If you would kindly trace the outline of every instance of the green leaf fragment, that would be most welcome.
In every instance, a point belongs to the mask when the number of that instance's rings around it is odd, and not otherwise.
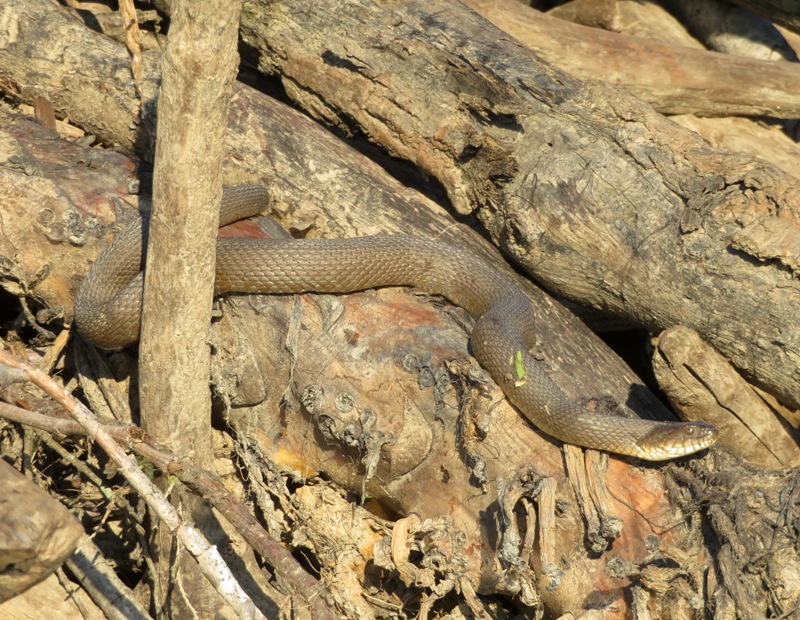
[[[513,386],[516,388],[522,387],[527,381],[523,360],[523,355],[522,351],[518,350],[511,357],[509,362],[514,372],[516,379]]]

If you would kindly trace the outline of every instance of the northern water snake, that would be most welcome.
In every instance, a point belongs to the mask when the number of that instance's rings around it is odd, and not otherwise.
[[[411,235],[382,235],[349,239],[315,240],[220,238],[217,243],[216,293],[345,293],[383,286],[412,286],[433,294],[439,294],[468,311],[476,320],[471,339],[475,357],[529,421],[544,432],[564,442],[650,460],[663,460],[686,455],[708,447],[716,440],[717,429],[703,422],[661,422],[591,413],[565,394],[529,353],[535,331],[533,304],[512,280],[481,257],[439,241]],[[75,322],[85,338],[103,348],[119,348],[138,340],[142,292],[143,245],[147,239],[141,223],[127,227],[97,259],[81,286],[76,298]],[[266,208],[267,194],[262,186],[247,185],[225,189],[220,212],[221,225],[261,213]]]

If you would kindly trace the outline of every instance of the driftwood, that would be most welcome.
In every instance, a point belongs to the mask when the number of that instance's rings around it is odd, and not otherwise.
[[[577,478],[572,484],[564,479],[559,456],[491,391],[487,398],[465,377],[461,379],[461,400],[448,386],[441,361],[465,359],[465,333],[451,321],[440,322],[431,306],[402,292],[383,291],[340,300],[306,299],[295,355],[274,356],[292,337],[289,302],[267,304],[255,298],[228,300],[215,332],[219,352],[233,352],[233,359],[220,353],[216,358],[217,395],[234,401],[266,399],[255,408],[234,407],[228,419],[254,446],[242,454],[254,476],[268,455],[281,468],[304,478],[320,471],[360,495],[369,458],[378,457],[374,474],[365,485],[372,502],[398,512],[421,515],[405,540],[410,548],[445,554],[444,582],[429,582],[441,588],[452,578],[465,590],[471,582],[480,593],[511,592],[526,577],[517,596],[536,603],[536,587],[527,574],[516,575],[513,582],[494,556],[493,531],[512,541],[516,529],[488,524],[485,514],[510,514],[517,502],[534,512],[528,496],[541,490],[537,513],[543,525],[529,521],[523,531],[541,541],[542,559],[532,558],[542,569],[542,600],[550,611],[574,609],[593,592],[617,588],[632,581],[659,592],[664,583],[652,581],[663,558],[675,555],[684,535],[695,531],[696,521],[686,530],[665,502],[657,469],[641,471],[613,458],[605,475],[587,458],[589,474],[581,473],[583,457],[570,450],[567,461]],[[353,601],[349,587],[373,578],[364,563],[380,559],[379,566],[420,578],[418,587],[435,577],[424,563],[409,561],[387,550],[398,534],[368,537],[366,532],[382,529],[358,508],[355,527],[343,532],[329,521],[336,515],[351,515],[334,521],[352,523],[353,507],[326,488],[304,490],[302,511],[295,513],[296,546],[320,558],[329,558],[331,570],[323,573],[334,601],[354,616],[369,610]],[[65,193],[48,204],[71,211],[65,195],[88,202],[102,188],[127,187],[109,178],[129,175],[130,166],[112,167],[95,155],[96,169],[68,169],[66,162],[87,160],[79,147],[69,146],[65,160],[45,174]],[[29,163],[43,164],[32,157],[35,151],[53,154],[52,135],[25,122],[6,118],[3,127],[24,129]],[[72,255],[84,256],[88,247],[64,244],[49,251],[55,282]],[[701,571],[697,558],[682,552],[679,569],[668,578],[680,592],[693,587],[680,574]],[[345,557],[335,551],[358,534],[365,546],[359,555]],[[602,551],[615,536],[612,554],[593,559],[585,555],[584,544]],[[426,342],[424,350],[437,352],[430,360],[408,357],[417,350],[414,342]],[[612,557],[628,559],[627,572],[603,567]],[[568,549],[571,569],[562,575],[557,563]],[[647,537],[656,531],[661,547],[655,552]],[[19,195],[24,201],[42,202],[42,194]],[[559,503],[557,526],[545,525],[554,516],[554,502]],[[13,213],[37,212],[34,208],[11,206]],[[447,365],[457,379],[463,371],[451,362]],[[475,557],[489,564],[481,569],[471,563]],[[435,385],[423,390],[418,387],[430,377]],[[279,420],[274,416],[284,398],[286,403]],[[387,327],[401,316],[402,329]],[[25,178],[17,174],[14,185],[22,188]],[[382,393],[375,395],[372,381],[382,386]],[[732,466],[724,461],[725,482]],[[466,562],[466,572],[455,572],[461,562]],[[90,187],[86,179],[107,184]],[[610,485],[610,495],[604,490],[603,477]],[[695,481],[688,471],[679,478]],[[268,392],[253,396],[260,385]],[[30,139],[41,131],[41,141]]]
[[[319,38],[312,37],[313,13],[302,11],[304,25],[281,23],[290,13],[273,4],[262,20],[271,30],[250,35],[253,40],[269,39],[276,48],[292,44],[293,55],[282,67],[284,85],[309,109],[345,126],[357,121],[392,153],[405,156],[441,181],[459,212],[468,213],[483,203],[489,207],[478,212],[497,241],[537,277],[556,290],[579,301],[630,316],[656,330],[680,322],[695,328],[751,379],[792,406],[798,406],[797,382],[793,379],[798,357],[797,335],[780,329],[796,319],[782,273],[792,268],[793,229],[782,226],[796,208],[791,195],[796,182],[765,164],[709,149],[701,142],[627,99],[621,100],[597,87],[581,86],[561,75],[549,90],[575,105],[591,108],[594,134],[583,127],[569,125],[569,115],[547,114],[549,127],[528,127],[523,136],[539,145],[509,144],[515,133],[499,127],[476,126],[468,107],[480,116],[504,118],[518,108],[520,117],[541,119],[523,112],[526,105],[535,110],[535,101],[485,77],[473,86],[475,100],[462,105],[456,101],[471,97],[467,84],[459,83],[452,102],[454,113],[436,134],[412,120],[428,118],[431,112],[424,99],[429,88],[418,88],[420,109],[409,115],[388,98],[381,99],[373,81],[352,71],[349,64],[318,60],[331,56],[316,48],[304,59],[300,54],[304,47],[330,38],[323,5],[317,3]],[[16,71],[14,89],[25,89],[34,75],[48,75],[54,100],[92,128],[103,128],[97,109],[80,101],[80,89],[53,66],[30,62]],[[107,117],[106,140],[132,147],[137,135],[129,129],[133,102],[119,96]],[[598,187],[583,179],[586,168],[573,156],[560,154],[559,143],[578,151],[578,142],[588,143],[582,157],[596,156],[605,168]],[[339,13],[336,32],[383,32],[379,18],[392,19],[378,9],[372,19],[359,12],[350,26]],[[594,204],[618,204],[617,210],[590,212],[568,200],[590,186]],[[123,69],[107,70],[114,54],[105,41],[97,47],[101,65],[114,77]],[[587,239],[573,233],[558,222],[579,222],[594,233]],[[751,292],[727,284],[738,278],[761,283]],[[663,272],[673,274],[677,286],[667,287],[651,281]],[[526,56],[514,46],[493,52],[504,59]],[[404,73],[419,75],[406,60],[393,73],[396,83]],[[729,301],[710,319],[706,311],[719,297]],[[263,58],[264,69],[281,62],[286,53],[276,52],[274,59]],[[404,106],[411,107],[413,90],[393,83],[388,86],[408,93]],[[481,99],[494,87],[490,109],[481,110]],[[317,94],[328,84],[331,98],[322,106]],[[709,260],[721,275],[708,278],[704,275]],[[459,22],[455,9],[448,11],[448,28]],[[343,95],[351,92],[370,93],[370,101]],[[672,160],[674,150],[684,157],[677,165],[658,164]],[[625,130],[615,130],[625,115],[640,122],[624,124]],[[569,139],[549,146],[547,137],[560,135]],[[778,228],[783,232],[779,241],[769,239],[769,231]],[[24,50],[20,41],[19,55],[36,58],[35,50]],[[520,235],[533,241],[531,247],[513,241]],[[306,88],[293,86],[300,77],[311,82]],[[479,25],[471,14],[464,14],[465,24]],[[769,299],[770,315],[764,318],[763,299]],[[728,217],[729,205],[739,213],[735,222]],[[657,163],[645,173],[637,171],[649,161]],[[508,206],[499,214],[493,210],[506,199]],[[453,154],[472,153],[463,163]],[[536,67],[536,58],[531,55],[525,67]],[[415,12],[415,4],[406,2],[404,11]],[[304,69],[298,78],[292,61]],[[345,119],[334,115],[338,105]],[[628,205],[642,205],[642,213]],[[245,29],[251,12],[245,11]],[[772,210],[760,206],[776,203]]]
[[[193,9],[179,2],[165,57],[157,125],[158,141],[155,150],[153,188],[154,207],[150,220],[147,262],[159,266],[147,270],[144,285],[139,372],[141,413],[145,428],[160,438],[164,445],[193,456],[204,465],[211,465],[210,395],[206,389],[210,366],[210,354],[205,339],[211,317],[216,241],[219,218],[215,208],[222,193],[222,162],[226,154],[223,142],[231,90],[238,66],[237,35],[241,6],[226,0],[216,1]],[[198,79],[197,66],[209,71],[205,79]],[[164,373],[165,367],[173,367],[172,373]]]
[[[780,168],[788,174],[793,174],[800,159],[800,145],[778,126],[767,126],[753,119],[741,118],[699,118],[692,115],[671,116],[673,121],[700,134],[713,146],[733,151],[745,152],[756,156]]]
[[[687,31],[687,27],[672,16],[661,4],[651,3],[640,3],[635,0],[605,0],[598,2],[591,0],[574,0],[555,7],[546,14],[574,23],[632,36],[671,43],[700,50],[707,49]],[[474,9],[481,14],[481,7],[485,6],[484,17],[494,22],[492,17],[494,13],[489,5],[475,4]],[[507,11],[513,7],[502,1],[496,5],[500,11]],[[636,93],[641,98],[643,93]],[[504,27],[498,23],[498,27]]]
[[[250,89],[238,86],[232,104],[228,141],[230,155],[227,180],[229,184],[260,179],[276,188],[276,214],[286,219],[287,226],[301,235],[313,227],[320,237],[415,230],[459,244],[467,244],[478,252],[485,253],[501,267],[512,273],[500,258],[468,228],[454,223],[440,207],[391,179],[383,170],[295,112]],[[629,396],[635,409],[658,408],[657,401],[638,389],[630,390],[635,377],[620,364],[619,360],[569,314],[534,287],[519,279],[537,304],[543,327],[539,342],[545,354],[551,349],[559,367],[552,370],[572,378],[588,394],[608,394],[624,400]],[[129,183],[118,175],[95,182],[113,194],[112,207],[99,204],[93,207],[100,220],[90,219],[91,234],[82,227],[73,232],[86,247],[87,257],[77,264],[66,265],[63,275],[55,264],[47,277],[36,284],[35,296],[51,307],[62,307],[67,317],[71,315],[71,294],[89,262],[107,242],[99,236],[107,234],[121,195],[125,195]],[[125,70],[126,54],[121,46],[109,47],[107,39],[79,26],[67,15],[61,22],[52,15],[52,5],[44,1],[38,7],[42,14],[30,16],[40,30],[43,23],[51,29],[43,34],[73,42],[87,68],[96,56],[102,56],[103,67],[113,76]],[[6,50],[7,69],[14,71],[16,92],[36,90],[27,84],[28,66],[48,76],[66,99],[53,96],[63,106],[71,106],[72,98],[85,100],[75,108],[84,111],[93,107],[86,100],[95,96],[95,86],[62,88],[69,74],[59,71],[59,63],[48,63],[41,55],[23,60],[33,49],[21,41],[14,57]],[[104,89],[121,105],[109,112],[109,125],[99,135],[106,141],[131,147],[136,143],[136,132],[131,130],[132,115],[124,118],[116,111],[136,108],[133,89],[106,83]],[[34,274],[49,262],[46,254],[20,256],[24,273]],[[3,251],[9,256],[27,232],[21,219],[17,227],[10,231]],[[86,119],[87,126],[100,130],[100,110],[94,120]],[[66,197],[77,206],[86,204],[87,196]],[[134,165],[119,159],[121,169],[131,171]],[[562,342],[561,335],[569,330],[574,336]],[[130,216],[120,210],[121,226]],[[134,205],[138,197],[128,197],[128,202]],[[30,14],[36,2],[25,9]],[[43,233],[52,236],[45,224]],[[142,209],[150,208],[145,198]]]
[[[757,392],[742,379],[728,363],[692,330],[684,326],[677,326],[660,333],[653,353],[653,369],[660,386],[681,415],[689,419],[700,418],[716,425],[720,430],[720,445],[742,456],[747,462],[763,467],[779,469],[792,467],[800,462],[800,451],[797,434],[769,405]],[[749,438],[754,435],[759,442],[750,442]]]
[[[669,119],[700,134],[713,146],[754,155],[779,167],[793,177],[800,158],[800,148],[781,122],[765,123],[759,118],[706,116],[699,116],[709,105],[714,115],[714,90],[719,84],[719,74],[711,71],[704,78],[714,80],[705,88],[700,88],[698,83],[688,91],[695,100],[698,91],[704,93],[700,101],[693,100],[694,107],[691,114],[671,115]],[[557,11],[558,16],[566,13],[570,19],[617,33],[665,42],[681,48],[691,47],[702,49],[699,43],[687,33],[685,26],[678,22],[661,5],[625,0],[600,3],[576,1],[559,8],[572,10]],[[650,97],[648,89],[638,89],[634,78],[629,80],[606,74],[609,64],[601,54],[580,54],[579,66],[572,66],[574,55],[550,54],[545,58],[578,77],[603,77],[605,81],[622,85],[663,113],[669,113],[669,104],[661,109],[658,97]],[[522,29],[511,20],[513,7],[500,0],[496,3],[472,5],[500,27],[507,27],[519,37],[542,53],[543,39],[535,36],[537,29]],[[677,99],[681,97],[682,88],[676,85],[682,76],[681,63],[675,58],[668,61],[659,53],[654,61],[643,63],[614,63],[620,69],[633,71],[636,66],[648,67],[643,73],[646,79],[652,80],[653,62],[669,62],[679,74],[673,73],[659,84],[669,83],[669,88],[665,88],[663,96]],[[703,66],[728,60],[714,55]],[[613,42],[624,45],[626,39],[610,36],[608,46]],[[755,103],[763,103],[764,99],[759,93],[750,93]],[[685,100],[679,107],[692,108],[689,101]],[[734,88],[738,97],[743,95],[742,88]],[[701,76],[689,72],[691,79],[698,80]],[[794,45],[800,46],[795,38]],[[754,83],[748,79],[745,84]]]
[[[57,572],[19,596],[0,604],[0,613],[3,617],[14,618],[35,618],[41,614],[43,609],[48,610],[48,615],[66,620],[107,620],[107,616],[97,607],[93,607],[92,602],[88,595],[80,586],[70,583],[63,572]]]
[[[331,617],[323,598],[318,595],[322,586],[300,567],[285,548],[271,538],[242,502],[238,501],[223,487],[220,478],[200,468],[188,458],[180,458],[153,444],[150,436],[135,425],[112,423],[100,425],[114,440],[152,462],[161,471],[177,477],[218,510],[235,529],[271,567],[281,580],[283,589],[288,589],[311,610],[315,618],[326,619]],[[107,571],[100,550],[94,547],[90,541],[82,540],[76,554],[70,558],[68,566],[78,579],[92,594],[92,598],[105,609],[107,600],[119,599],[116,605],[119,609],[121,603],[136,608],[129,590],[115,581],[113,577],[101,574]],[[83,436],[88,432],[79,422],[59,416],[68,414],[64,410],[54,411],[48,415],[0,403],[0,417],[41,430],[58,437]],[[280,592],[261,582],[261,596],[275,605],[264,612],[274,616],[282,598]],[[41,398],[34,401],[37,407],[47,409],[49,404]],[[3,398],[12,397],[19,392],[3,390]],[[243,570],[239,567],[237,576],[241,577]],[[246,578],[251,580],[255,577],[251,572]],[[131,613],[126,613],[123,617],[131,617]]]
[[[512,595],[517,605],[554,614],[596,605],[653,605],[654,615],[689,616],[712,595],[721,611],[732,604],[760,611],[790,607],[794,590],[776,596],[762,585],[793,561],[786,549],[791,525],[754,528],[746,499],[760,493],[762,517],[777,522],[797,509],[782,489],[793,480],[758,471],[745,478],[740,465],[718,452],[685,468],[639,470],[626,461],[568,450],[564,454],[524,423],[468,357],[463,315],[446,313],[404,291],[386,290],[341,298],[318,296],[268,302],[256,297],[226,299],[212,333],[214,386],[219,412],[242,440],[239,456],[249,467],[252,494],[269,526],[288,537],[298,554],[316,558],[330,597],[347,616],[371,617],[375,611],[351,590],[360,584],[396,575],[409,608],[423,611],[454,588],[479,614],[482,603],[473,593]],[[558,290],[638,319],[654,329],[675,319],[659,312],[673,303],[656,273],[643,283],[635,277],[651,261],[697,285],[679,309],[682,321],[709,299],[699,285],[717,285],[720,278],[694,282],[675,266],[701,250],[714,262],[719,255],[704,235],[749,223],[719,219],[726,188],[744,204],[768,202],[783,190],[792,208],[791,181],[771,168],[715,151],[635,102],[577,82],[548,67],[454,2],[437,15],[435,1],[427,12],[414,2],[399,6],[390,30],[379,6],[338,6],[339,27],[327,21],[326,5],[271,4],[269,41],[282,49],[261,59],[281,76],[288,93],[346,131],[360,130],[440,181],[461,213],[474,213],[509,252]],[[305,118],[240,85],[230,108],[228,182],[263,180],[274,193],[274,211],[296,235],[344,236],[394,230],[417,230],[469,246],[501,264],[500,256],[464,226]],[[116,228],[148,206],[147,197],[128,195],[137,186],[133,164],[121,157],[64,143],[25,120],[4,117],[4,143],[21,170],[0,169],[3,212],[11,215],[0,242],[8,289],[69,315],[76,283]],[[141,103],[127,79],[127,53],[48,3],[30,1],[22,12],[9,4],[5,15],[22,34],[0,49],[0,73],[5,92],[24,102],[41,93],[52,99],[57,111],[127,151],[147,152],[159,58],[145,52]],[[520,278],[536,304],[542,327],[540,347],[544,367],[575,397],[610,395],[644,414],[665,415],[659,403],[605,347],[561,307]],[[442,107],[419,99],[407,66],[369,55],[370,31],[393,33],[371,49],[391,52],[413,43],[414,54],[400,54],[406,63],[445,59],[451,73],[431,75],[428,91],[441,99]],[[300,484],[320,472],[395,521],[393,530],[324,485],[301,485],[295,510],[269,486],[277,468]],[[718,543],[702,539],[694,501],[713,502],[713,531],[722,538],[724,552],[704,580],[703,560]],[[63,41],[68,68],[28,40],[34,35]],[[781,551],[754,572],[744,570],[749,555],[774,544]],[[527,203],[536,204],[546,229],[532,247],[524,241],[535,229]],[[757,356],[753,365],[759,379],[780,375]],[[778,269],[768,263],[756,284],[771,287]],[[616,215],[601,212],[610,195],[624,201]],[[679,512],[665,501],[665,485],[684,501]],[[303,15],[304,36],[286,20]],[[245,16],[253,29],[258,5],[250,4]],[[327,27],[327,45],[309,54]],[[387,587],[379,594],[382,605],[394,604]],[[511,68],[521,57],[531,66],[524,71]],[[263,40],[249,31],[254,54]],[[104,76],[101,85],[74,74]],[[263,235],[249,223],[238,231]],[[681,197],[690,201],[684,213],[678,210]],[[500,67],[485,48],[505,59]],[[616,561],[601,552],[611,544]],[[443,48],[429,45],[438,32]],[[686,254],[672,257],[676,242]],[[140,102],[145,120],[136,125]],[[769,309],[777,317],[780,298]]]
[[[290,330],[291,304],[231,298],[215,332],[215,379],[217,395],[237,406],[228,416],[239,432],[257,440],[255,452],[268,454],[281,467],[305,477],[320,471],[361,495],[365,468],[361,460],[378,459],[366,487],[368,495],[401,513],[416,512],[424,518],[446,516],[459,526],[452,536],[467,534],[467,576],[481,592],[505,591],[516,586],[504,582],[493,557],[492,528],[485,528],[482,515],[496,503],[493,480],[506,479],[509,484],[535,461],[538,474],[552,475],[558,481],[560,503],[569,497],[558,449],[523,422],[494,387],[487,393],[462,373],[475,372],[474,362],[451,362],[467,358],[466,334],[460,326],[404,291],[384,291],[337,299],[304,301],[303,324],[294,355],[277,356]],[[24,252],[19,273],[33,274],[47,264],[51,271],[34,289],[53,306],[68,306],[78,278],[104,241],[98,235],[108,230],[96,220],[116,210],[119,222],[129,220],[124,201],[132,165],[113,166],[117,155],[101,162],[99,153],[92,156],[96,166],[63,177],[54,161],[50,169],[37,156],[54,155],[52,133],[9,117],[3,124],[9,136],[25,136],[25,159],[41,172],[27,192],[19,193],[24,176],[8,173],[0,186],[7,190],[5,208],[17,225],[4,240],[8,248],[30,240],[30,223],[23,215],[42,217],[41,205],[47,203],[52,222],[71,221],[74,235],[83,230],[85,245],[47,244],[47,253]],[[658,474],[641,472],[615,458],[608,475],[617,480],[610,509],[597,510],[587,490],[584,509],[591,525],[587,534],[595,547],[604,548],[607,524],[624,519],[624,529],[614,548],[631,559],[646,552],[641,543],[650,531],[648,520],[660,521],[669,511]],[[607,556],[591,560],[583,549],[580,510],[570,502],[569,517],[548,533],[550,549],[571,548],[584,556],[585,571],[602,579]],[[550,606],[567,609],[600,585],[561,577],[552,560],[546,583],[562,583],[560,588],[544,596]],[[630,376],[613,356],[561,310],[541,299],[542,320],[565,324],[594,348],[604,365],[620,369],[615,378]],[[577,369],[581,354],[544,337],[542,345],[553,349],[552,359]],[[426,219],[418,212],[404,223],[399,207],[381,224],[407,228]],[[637,503],[632,490],[661,498],[639,514],[623,507]],[[316,126],[286,111],[276,123],[298,126],[306,137]],[[86,161],[91,155],[76,146],[64,145],[64,161]],[[376,167],[361,162],[374,188],[382,183]],[[353,167],[359,156],[344,148],[338,165]],[[649,393],[628,383],[632,398],[648,403]],[[362,212],[353,218],[364,223],[355,232],[369,230],[369,214]],[[285,426],[274,417],[286,397],[291,406],[284,409]],[[454,224],[430,220],[429,228],[441,231]],[[535,586],[528,583],[526,601],[536,603]],[[320,135],[313,148],[318,157],[325,138]],[[449,371],[463,387],[453,391]],[[43,243],[51,229],[37,227]],[[591,369],[583,365],[579,376],[591,376]],[[467,408],[464,419],[455,414],[462,406]],[[393,440],[381,450],[381,438]],[[489,443],[478,440],[489,431]],[[412,195],[395,184],[398,193]],[[279,203],[279,211],[294,207]],[[392,326],[402,316],[401,329]],[[595,386],[598,395],[609,392]],[[377,393],[372,385],[385,386]]]
[[[101,446],[131,484],[146,501],[163,526],[170,529],[175,537],[196,559],[201,571],[218,593],[239,616],[263,620],[264,616],[233,576],[229,567],[222,558],[220,550],[206,539],[201,531],[184,519],[166,497],[146,474],[85,405],[63,389],[47,374],[22,362],[6,352],[0,352],[0,363],[4,368],[23,371],[30,382],[50,395],[69,412],[72,417],[84,427],[86,434]]]

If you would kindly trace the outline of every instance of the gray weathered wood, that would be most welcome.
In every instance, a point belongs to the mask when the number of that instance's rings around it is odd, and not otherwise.
[[[800,80],[800,66],[795,63],[781,62],[735,57],[665,41],[672,31],[669,22],[662,24],[658,37],[632,36],[570,23],[522,6],[515,0],[464,0],[467,4],[491,22],[529,47],[541,58],[576,77],[622,86],[663,114],[692,114],[715,117],[730,115],[771,116],[779,118],[794,118],[800,114],[800,97],[794,85]],[[629,3],[649,8],[651,12],[661,8],[654,4]]]
[[[152,211],[144,283],[139,371],[141,408],[144,427],[172,450],[193,457],[208,467],[212,462],[210,418],[211,396],[207,388],[210,369],[210,351],[207,341],[214,287],[218,209],[222,188],[222,161],[226,153],[223,142],[232,86],[238,66],[237,39],[240,5],[224,0],[192,6],[190,2],[178,2],[164,58],[162,84],[159,96]]]

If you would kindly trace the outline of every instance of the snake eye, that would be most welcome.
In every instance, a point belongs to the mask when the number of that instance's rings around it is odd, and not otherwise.
[[[690,436],[694,435],[696,430],[697,429],[693,426],[687,426],[685,430],[687,435]]]

